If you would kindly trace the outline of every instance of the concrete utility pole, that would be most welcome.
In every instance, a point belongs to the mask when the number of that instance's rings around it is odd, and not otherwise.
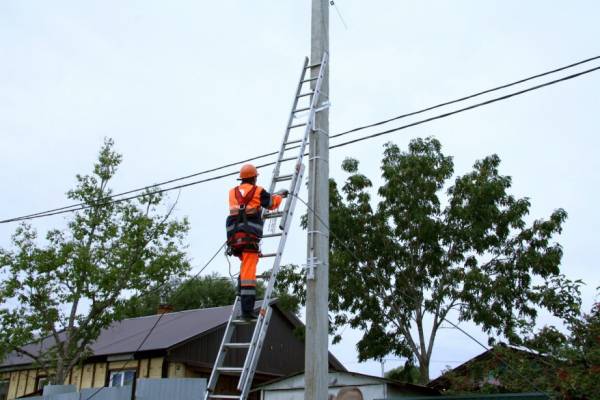
[[[305,400],[323,400],[328,398],[328,275],[329,235],[328,228],[319,219],[329,225],[329,194],[328,190],[329,168],[329,110],[325,108],[316,114],[314,127],[310,139],[309,164],[309,205],[320,218],[316,218],[309,209],[308,214],[308,264],[314,263],[314,279],[307,279],[305,369]],[[320,64],[323,54],[329,51],[329,0],[312,0],[311,29],[311,65]],[[327,65],[321,88],[320,103],[329,102],[329,69]],[[311,77],[317,77],[319,70],[318,66],[311,69]],[[313,89],[316,81],[312,81]]]

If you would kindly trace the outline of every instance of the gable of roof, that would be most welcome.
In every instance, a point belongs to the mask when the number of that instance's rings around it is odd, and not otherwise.
[[[447,388],[449,381],[446,374],[450,373],[458,375],[463,375],[467,374],[469,370],[479,363],[487,360],[494,359],[498,360],[499,362],[503,362],[501,356],[497,355],[499,348],[501,348],[531,359],[536,358],[544,358],[544,356],[525,348],[516,346],[500,343],[493,347],[468,360],[449,371],[430,381],[427,386],[434,388],[443,389]]]

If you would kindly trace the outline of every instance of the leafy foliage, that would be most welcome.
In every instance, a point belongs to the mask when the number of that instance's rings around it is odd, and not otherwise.
[[[159,305],[165,303],[172,307],[176,311],[180,311],[192,309],[224,306],[233,304],[236,294],[236,287],[230,280],[219,277],[215,272],[214,274],[185,280],[178,279],[170,281],[169,284],[163,286],[149,293],[138,296],[134,296],[127,300],[125,307],[124,315],[129,318],[155,314]]]
[[[519,343],[521,335],[534,325],[539,306],[560,317],[577,315],[579,303],[578,282],[571,282],[560,274],[561,246],[552,239],[560,233],[567,214],[559,208],[546,219],[539,219],[528,225],[526,221],[530,206],[528,198],[518,198],[508,193],[512,179],[499,173],[499,156],[492,155],[475,162],[472,171],[458,177],[447,187],[454,172],[453,157],[443,155],[439,140],[428,138],[411,140],[407,152],[390,143],[385,146],[381,167],[383,184],[378,190],[377,207],[371,196],[372,181],[359,172],[359,161],[346,158],[341,167],[350,175],[340,188],[333,179],[330,183],[330,298],[331,322],[333,329],[346,325],[363,330],[363,337],[357,344],[360,360],[380,359],[391,353],[400,357],[414,357],[420,367],[420,382],[428,383],[429,365],[437,333],[448,313],[454,310],[461,320],[474,320],[486,333],[506,336],[511,343]],[[284,283],[303,299],[302,279],[292,267],[284,271]]]
[[[448,393],[488,393],[511,392],[546,392],[555,398],[574,399],[600,399],[600,389],[598,385],[598,376],[600,376],[600,304],[595,304],[590,313],[566,321],[568,330],[566,334],[551,326],[545,327],[524,341],[524,347],[527,351],[514,349],[508,346],[497,346],[493,349],[495,356],[488,359],[469,369],[468,373],[456,371],[448,371],[443,376]]]
[[[418,367],[415,367],[412,363],[408,362],[403,366],[398,367],[385,372],[385,378],[402,382],[407,383],[415,384],[419,382],[420,372]]]
[[[155,314],[160,304],[165,303],[172,307],[174,311],[180,311],[192,309],[226,306],[233,304],[237,290],[236,285],[230,279],[219,276],[216,272],[211,275],[190,278],[185,280],[173,279],[167,284],[143,294],[129,298],[125,303],[124,314],[127,318],[137,317]],[[285,310],[298,314],[300,301],[293,295],[276,289],[275,293],[280,307]],[[257,298],[261,299],[266,289],[264,283],[259,281],[257,285]]]
[[[124,298],[132,292],[146,292],[148,288],[163,284],[171,277],[183,276],[190,266],[183,250],[183,241],[189,228],[187,220],[177,220],[171,217],[172,207],[161,213],[162,194],[150,191],[136,200],[108,201],[111,192],[109,184],[123,158],[113,150],[113,140],[107,139],[101,149],[91,175],[77,175],[77,186],[66,194],[69,199],[86,204],[86,208],[75,213],[64,230],[50,230],[45,236],[45,241],[39,241],[37,232],[27,224],[19,226],[12,238],[12,249],[0,249],[0,272],[3,277],[0,287],[0,355],[13,351],[32,357],[55,383],[62,383],[69,370],[86,356],[89,344],[95,340],[102,329],[124,316]],[[44,342],[44,347],[39,346],[40,353],[33,352],[26,344]]]

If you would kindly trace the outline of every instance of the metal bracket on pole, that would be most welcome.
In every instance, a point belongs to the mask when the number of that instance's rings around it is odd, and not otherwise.
[[[329,136],[329,133],[326,131],[322,129],[318,128],[314,129],[312,129],[312,132],[317,133],[324,134],[322,135]]]
[[[315,113],[326,109],[331,107],[331,105],[330,101],[326,101],[322,103],[320,107],[315,110]]]
[[[314,280],[315,278],[315,269],[318,265],[323,264],[317,258],[317,257],[312,256],[307,258],[307,264],[303,265],[306,272],[306,278],[309,280]]]
[[[323,235],[327,237],[328,237],[330,236],[326,233],[316,230],[314,230],[306,232],[309,234],[318,234]]]
[[[311,160],[318,159],[325,162],[328,162],[328,160],[323,157],[319,156],[314,156],[309,158],[309,162]]]
[[[313,112],[312,117],[310,120],[312,126],[316,126],[315,118],[316,118],[317,113],[326,109],[330,108],[331,104],[329,100],[328,100],[324,102],[319,106],[320,107],[314,109],[314,114]]]

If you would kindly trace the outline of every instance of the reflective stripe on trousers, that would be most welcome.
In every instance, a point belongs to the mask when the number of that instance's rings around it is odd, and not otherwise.
[[[243,288],[256,288],[256,269],[258,262],[259,258],[259,254],[255,252],[242,252],[241,258],[240,279],[240,286]]]

